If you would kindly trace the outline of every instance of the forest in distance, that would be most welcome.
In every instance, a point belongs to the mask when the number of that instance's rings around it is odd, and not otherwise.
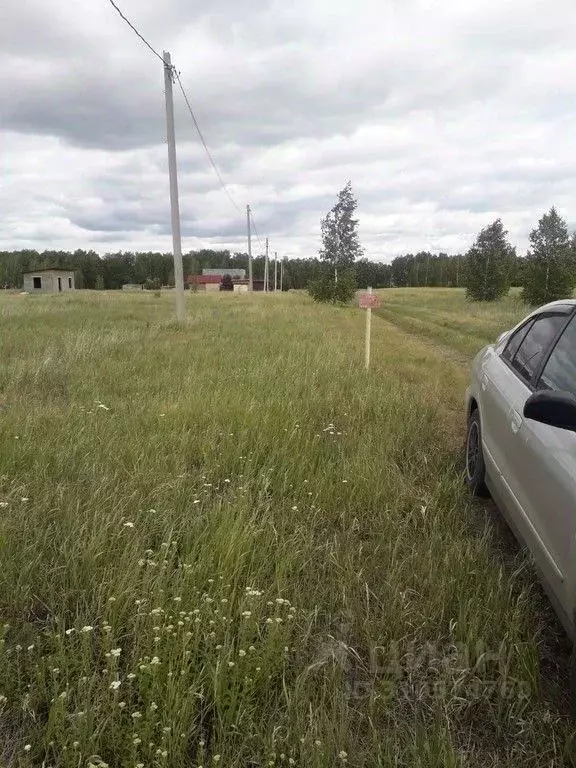
[[[173,285],[174,279],[172,253],[123,251],[101,255],[92,250],[78,249],[74,251],[35,250],[0,251],[0,288],[17,289],[22,287],[24,273],[35,269],[58,268],[74,270],[76,278],[76,287],[82,289],[118,290],[126,283],[144,284],[148,280],[159,280],[163,286]],[[411,287],[463,287],[467,256],[463,254],[452,255],[422,251],[417,253],[397,256],[389,264],[362,258],[353,265],[358,288]],[[203,249],[186,253],[183,257],[185,275],[201,274],[203,268],[248,268],[248,254],[223,250]],[[283,289],[304,289],[322,273],[323,263],[318,257],[285,259]],[[522,285],[523,257],[515,256],[513,266],[512,285]],[[264,254],[253,257],[254,279],[263,279],[265,259]]]

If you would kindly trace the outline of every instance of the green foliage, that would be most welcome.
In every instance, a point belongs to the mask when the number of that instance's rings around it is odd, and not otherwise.
[[[537,228],[530,233],[531,246],[526,258],[524,268],[523,299],[535,307],[555,300],[571,297],[576,280],[574,269],[574,250],[569,238],[566,223],[553,208],[541,218]]]
[[[434,254],[427,251],[419,251],[421,252],[395,257],[389,266],[386,282],[378,284],[388,287],[461,287],[464,283],[465,258],[459,254],[452,256],[445,253]]]
[[[319,253],[320,259],[331,265],[335,275],[339,270],[349,268],[362,254],[358,232],[358,220],[353,217],[357,206],[357,202],[353,194],[351,182],[348,182],[344,188],[339,192],[337,201],[335,205],[321,222],[322,240],[322,248]]]
[[[468,298],[474,301],[495,301],[507,294],[510,288],[512,272],[515,259],[515,250],[508,242],[506,238],[507,234],[499,218],[489,226],[481,230],[475,243],[467,254],[465,280]]]
[[[144,289],[152,291],[159,291],[161,288],[161,282],[159,278],[147,278],[144,283]]]
[[[234,291],[234,284],[231,275],[227,274],[224,275],[220,284],[220,291]]]
[[[356,282],[353,270],[346,270],[339,273],[336,281],[332,272],[326,272],[319,278],[310,282],[308,289],[309,294],[315,301],[324,303],[345,304],[349,303],[353,298],[357,289]]]

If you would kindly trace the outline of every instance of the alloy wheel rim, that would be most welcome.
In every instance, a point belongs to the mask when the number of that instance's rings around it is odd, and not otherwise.
[[[477,469],[479,457],[479,434],[477,422],[471,422],[468,433],[466,455],[466,468],[468,480],[472,480],[473,479]]]

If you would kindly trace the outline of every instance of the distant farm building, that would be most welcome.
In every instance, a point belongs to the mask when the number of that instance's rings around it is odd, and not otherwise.
[[[245,276],[245,270],[241,269],[228,270],[224,269],[204,270],[202,275],[191,275],[186,277],[186,284],[192,289],[203,292],[214,292],[219,291],[222,280],[225,275],[229,275],[232,279],[234,288],[234,292],[239,293],[248,291],[249,283]],[[264,281],[253,279],[253,291],[264,291]],[[210,274],[205,273],[210,272]]]
[[[122,286],[122,290],[125,291],[140,291],[144,290],[144,286],[141,284],[123,284]]]
[[[186,278],[186,282],[190,287],[199,291],[209,292],[210,291],[219,291],[222,279],[222,275],[191,275]]]
[[[206,268],[202,270],[202,276],[217,276],[221,278],[225,276],[225,275],[229,275],[234,281],[239,280],[244,280],[246,277],[246,270],[237,268]]]
[[[31,293],[57,293],[75,290],[74,271],[55,269],[41,269],[24,273],[24,291]]]

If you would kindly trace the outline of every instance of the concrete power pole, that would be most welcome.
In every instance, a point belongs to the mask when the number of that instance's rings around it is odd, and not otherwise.
[[[283,289],[284,269],[284,257],[281,263],[280,287],[280,290],[282,293]]]
[[[265,261],[264,289],[265,293],[269,291],[269,241],[266,237]]]
[[[247,226],[248,248],[249,263],[248,267],[249,277],[249,291],[252,292],[253,290],[253,277],[252,256],[251,233],[251,222],[250,205],[247,205]]]
[[[278,254],[279,253],[275,252],[274,265],[274,292],[276,292],[278,287],[277,274],[278,258]]]
[[[177,168],[173,102],[173,71],[170,52],[163,52],[164,68],[168,151],[170,192],[173,250],[176,303],[176,315],[179,323],[185,323],[186,317],[181,239],[180,217],[178,191]]]

